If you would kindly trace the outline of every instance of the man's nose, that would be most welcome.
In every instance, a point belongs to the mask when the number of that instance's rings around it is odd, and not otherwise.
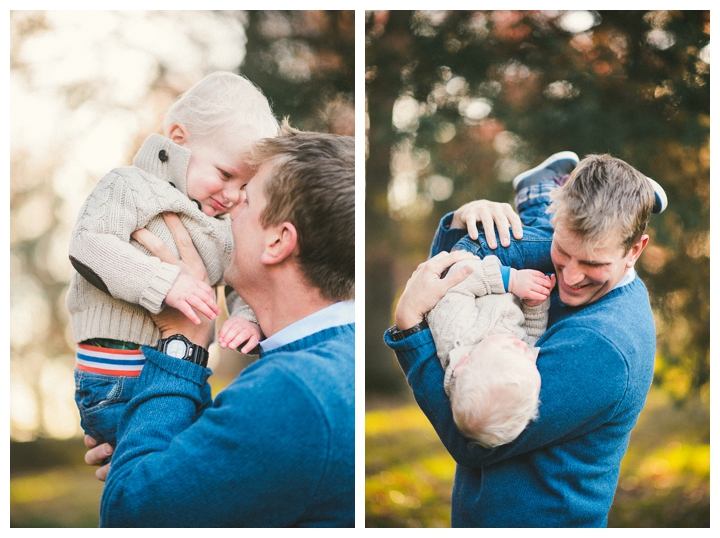
[[[574,286],[581,283],[584,280],[585,276],[577,263],[572,261],[565,265],[563,272],[563,276],[565,284],[569,286]]]

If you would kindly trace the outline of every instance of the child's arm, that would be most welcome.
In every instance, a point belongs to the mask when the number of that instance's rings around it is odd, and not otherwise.
[[[525,331],[527,336],[526,343],[534,346],[539,338],[545,331],[547,327],[550,304],[549,298],[539,304],[534,306],[529,305],[523,302],[521,307],[524,317],[524,321],[522,326]]]
[[[156,314],[162,309],[162,303],[178,276],[180,268],[174,265],[162,262],[159,258],[147,255],[130,244],[130,236],[139,227],[145,226],[145,222],[139,223],[139,209],[137,204],[149,197],[141,185],[137,185],[117,171],[112,171],[104,177],[92,191],[84,205],[71,235],[68,255],[75,270],[91,284],[112,297],[140,306]]]
[[[518,270],[511,267],[508,291],[520,298],[523,302],[529,306],[536,306],[543,302],[549,295],[555,284],[555,275],[547,276],[541,272],[532,269]]]

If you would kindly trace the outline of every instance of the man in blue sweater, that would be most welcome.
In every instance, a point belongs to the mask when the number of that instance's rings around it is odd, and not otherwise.
[[[419,266],[409,281],[395,312],[396,325],[385,334],[386,343],[394,350],[418,402],[457,464],[452,501],[452,526],[459,527],[605,527],[631,431],[644,404],[652,379],[655,348],[655,330],[646,288],[633,268],[649,239],[645,232],[650,213],[662,210],[667,203],[661,188],[623,161],[606,156],[590,156],[579,163],[571,152],[562,152],[516,179],[517,205],[525,228],[507,205],[483,201],[472,203],[445,217],[433,243],[432,258]],[[540,352],[537,364],[542,380],[539,415],[514,442],[488,450],[466,439],[456,427],[443,385],[443,372],[424,316],[448,290],[468,275],[456,271],[443,280],[444,270],[461,259],[493,252],[504,265],[556,272],[558,286],[551,295],[548,330],[537,342]],[[496,245],[493,221],[498,225],[501,243],[507,247],[493,251]],[[481,222],[489,234],[478,234],[474,223]],[[461,226],[466,225],[474,237],[462,236]],[[512,224],[514,240],[507,234],[507,223]],[[552,219],[544,212],[551,203]]]
[[[160,527],[354,527],[354,372],[354,140],[349,137],[295,131],[286,125],[279,137],[263,141],[252,156],[259,172],[244,186],[240,204],[232,213],[235,248],[225,279],[250,305],[266,338],[261,343],[261,356],[211,402],[206,352],[214,327],[203,315],[198,326],[174,309],[167,308],[154,319],[162,335],[157,348],[142,348],[147,360],[118,431],[118,442],[110,465],[98,469],[98,478],[107,478],[101,502],[101,526]],[[134,235],[155,255],[202,279],[205,271],[188,235],[176,216],[166,215],[183,260],[179,261],[146,229]],[[107,444],[91,448],[85,459],[97,465],[113,450]]]

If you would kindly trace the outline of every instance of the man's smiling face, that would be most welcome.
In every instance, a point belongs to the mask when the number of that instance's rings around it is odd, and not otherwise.
[[[632,267],[647,243],[647,235],[643,236],[627,253],[622,247],[618,231],[598,246],[592,248],[583,243],[581,236],[565,227],[560,220],[556,224],[551,249],[551,257],[556,270],[558,291],[562,302],[569,306],[579,306],[592,303],[610,291],[622,280],[628,269]]]

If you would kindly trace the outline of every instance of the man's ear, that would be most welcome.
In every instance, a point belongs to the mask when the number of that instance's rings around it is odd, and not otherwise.
[[[170,128],[168,136],[174,143],[181,146],[185,146],[189,140],[189,134],[187,130],[183,124],[173,124]]]
[[[626,263],[626,267],[629,268],[633,267],[640,255],[649,243],[649,235],[643,234],[639,240],[631,247],[630,251],[630,255]]]
[[[266,239],[265,248],[261,256],[261,263],[268,265],[273,265],[281,263],[288,258],[295,252],[297,245],[297,231],[294,225],[289,222],[284,222],[278,225],[268,227],[265,231],[265,235]]]

